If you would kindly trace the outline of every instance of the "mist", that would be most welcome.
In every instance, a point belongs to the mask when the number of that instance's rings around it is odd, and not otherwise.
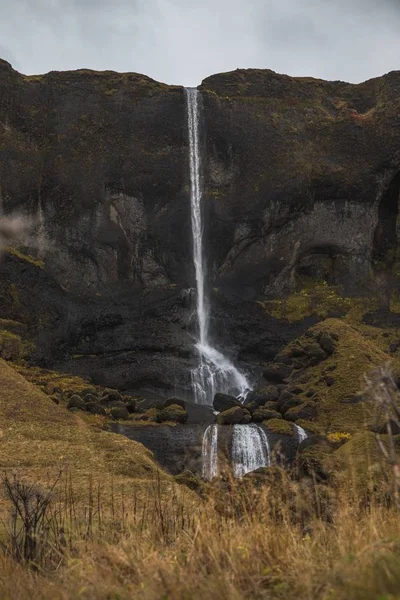
[[[399,68],[400,44],[400,4],[395,0],[352,0],[278,0],[204,0],[200,3],[193,0],[15,0],[0,0],[2,18],[0,25],[0,57],[10,61],[18,71],[28,74],[79,68],[140,72],[170,84],[197,85],[208,75],[238,68],[269,68],[281,73],[359,82]]]

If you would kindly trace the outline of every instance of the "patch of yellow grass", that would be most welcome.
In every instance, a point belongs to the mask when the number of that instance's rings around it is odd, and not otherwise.
[[[107,432],[101,429],[102,423],[98,420],[90,422],[66,410],[64,406],[56,404],[35,386],[27,381],[4,361],[0,361],[0,471],[24,472],[32,481],[45,483],[52,478],[62,469],[72,474],[76,492],[86,488],[89,477],[103,484],[112,480],[116,489],[134,489],[143,487],[156,473],[158,469],[150,452],[142,445],[119,435]],[[160,477],[164,485],[169,485],[171,478],[162,471]]]

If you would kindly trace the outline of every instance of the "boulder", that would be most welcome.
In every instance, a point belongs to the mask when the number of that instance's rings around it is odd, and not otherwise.
[[[91,394],[85,394],[83,398],[85,403],[98,403],[99,401],[99,399],[97,395],[94,395],[90,393]]]
[[[240,424],[248,420],[247,414],[251,418],[250,414],[247,410],[240,406],[236,406],[222,412],[218,415],[217,420],[218,424],[225,425],[236,424]]]
[[[289,421],[294,422],[300,419],[307,420],[311,420],[315,419],[317,415],[317,411],[316,406],[310,403],[304,403],[300,405],[289,409],[285,414],[285,419]]]
[[[156,417],[157,422],[168,422],[168,421],[176,423],[185,424],[188,418],[188,412],[179,405],[173,404],[162,409],[157,412]]]
[[[327,355],[318,343],[312,343],[308,345],[305,348],[306,353],[309,360],[309,364],[317,364],[327,358]]]
[[[277,411],[281,411],[282,407],[288,402],[292,400],[297,401],[299,400],[297,396],[288,391],[284,391],[280,396],[278,401],[277,404]],[[304,401],[300,401],[301,404]],[[293,404],[294,407],[297,404]]]
[[[167,399],[164,404],[163,408],[166,408],[173,405],[179,406],[185,410],[186,410],[186,404],[184,400],[174,397]]]
[[[295,407],[299,406],[303,404],[303,402],[300,398],[296,397],[292,397],[286,401],[280,409],[280,414],[284,415],[291,409]]]
[[[214,410],[219,412],[223,412],[232,408],[241,406],[241,403],[235,397],[225,394],[221,393],[217,393],[214,398],[213,404]]]
[[[125,420],[129,419],[129,413],[127,408],[125,407],[119,407],[113,406],[110,411],[110,415],[113,419],[120,420]]]
[[[75,394],[75,395],[71,396],[67,404],[67,409],[74,409],[85,410],[86,406],[83,400],[79,395]]]
[[[282,363],[273,363],[266,368],[263,373],[264,377],[267,381],[280,383],[283,382],[289,378],[293,371],[293,367],[289,365]]]
[[[88,403],[84,404],[84,410],[89,413],[92,414],[97,415],[106,416],[106,412],[104,408],[100,404],[93,402],[92,403]]]
[[[131,397],[127,398],[126,407],[129,413],[131,414],[136,412],[137,408],[137,402],[135,398]]]
[[[266,421],[270,419],[281,419],[282,417],[280,413],[276,411],[268,409],[264,407],[260,407],[253,413],[252,418],[253,422],[260,423],[264,421]]]

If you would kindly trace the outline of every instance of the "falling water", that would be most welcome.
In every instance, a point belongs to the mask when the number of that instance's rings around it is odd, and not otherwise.
[[[216,477],[218,470],[218,425],[214,424],[207,427],[203,437],[202,452],[202,475],[204,479],[209,481]]]
[[[240,478],[246,474],[261,467],[266,467],[270,465],[270,449],[268,439],[265,431],[260,426],[253,424],[248,425],[234,425],[233,429],[232,446],[232,463],[234,476]]]
[[[191,209],[191,215],[193,239],[193,259],[195,268],[196,284],[196,307],[198,326],[198,336],[196,347],[199,357],[199,366],[191,372],[192,386],[195,402],[206,405],[212,405],[213,399],[216,392],[222,392],[243,397],[250,386],[246,378],[224,355],[211,345],[209,338],[209,306],[205,288],[205,264],[203,250],[202,195],[202,189],[200,139],[200,94],[197,89],[187,88],[186,93],[190,159]]]
[[[297,435],[299,444],[306,439],[307,439],[308,436],[305,430],[301,427],[295,424],[296,425],[294,425],[297,432]]]

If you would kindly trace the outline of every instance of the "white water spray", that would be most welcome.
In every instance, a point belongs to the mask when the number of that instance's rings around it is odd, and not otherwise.
[[[246,474],[261,467],[268,467],[270,464],[270,447],[266,433],[260,426],[253,424],[247,425],[234,425],[233,429],[232,446],[232,463],[234,476],[240,478]]]
[[[218,470],[218,425],[214,424],[207,427],[203,437],[202,450],[202,475],[204,479],[210,481],[217,476]]]
[[[303,441],[308,438],[308,435],[305,430],[301,427],[295,424],[294,426],[297,432],[297,435],[299,444]]]
[[[243,397],[250,387],[246,378],[224,355],[211,345],[209,338],[209,306],[205,289],[205,264],[203,252],[202,194],[201,160],[200,143],[200,94],[197,89],[187,88],[186,93],[189,141],[191,197],[191,215],[193,239],[193,256],[196,280],[196,308],[199,332],[196,346],[199,356],[199,366],[191,372],[192,386],[195,402],[206,405],[212,405],[215,392],[221,392]]]

